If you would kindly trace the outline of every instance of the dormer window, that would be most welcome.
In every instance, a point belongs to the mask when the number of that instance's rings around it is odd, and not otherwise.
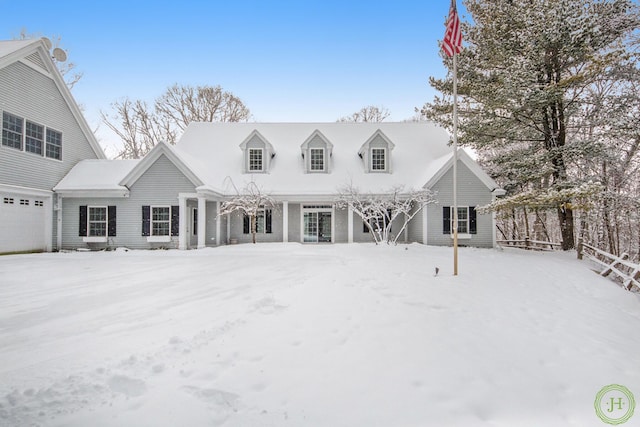
[[[331,159],[333,145],[319,130],[315,130],[301,146],[301,153],[304,160],[304,169],[306,173],[330,173],[330,157]]]
[[[310,170],[316,172],[320,172],[325,171],[325,152],[324,148],[312,148],[308,151],[310,151]]]
[[[243,164],[242,168],[244,173],[269,173],[270,168],[275,152],[273,147],[259,132],[254,130],[240,145],[240,147],[243,152]]]
[[[371,169],[374,171],[386,171],[386,148],[371,148]]]
[[[250,148],[248,156],[249,158],[248,170],[251,172],[263,172],[263,154],[264,150],[259,148]]]
[[[395,146],[381,130],[377,130],[361,147],[358,153],[364,164],[365,173],[392,173],[392,158],[391,153]]]

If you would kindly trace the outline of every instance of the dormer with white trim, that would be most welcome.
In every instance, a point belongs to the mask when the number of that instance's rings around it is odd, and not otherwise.
[[[275,155],[274,147],[256,130],[255,130],[239,145],[243,152],[243,173],[269,173],[271,161]]]
[[[392,173],[392,157],[391,153],[395,146],[391,141],[382,131],[378,129],[361,147],[358,153],[359,157],[363,160],[365,172],[368,173]]]
[[[333,145],[319,130],[315,130],[303,143],[301,146],[301,154],[304,161],[304,169],[305,173],[331,173],[331,161]]]

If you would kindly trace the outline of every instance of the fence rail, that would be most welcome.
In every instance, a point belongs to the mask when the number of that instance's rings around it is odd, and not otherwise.
[[[526,237],[524,239],[504,240],[498,240],[495,242],[502,246],[518,248],[530,250],[547,251],[552,251],[556,247],[561,247],[560,243],[533,240]]]
[[[612,273],[621,281],[624,288],[630,290],[634,287],[640,291],[640,264],[636,264],[629,261],[629,256],[626,252],[619,256],[614,255],[599,249],[584,242],[579,239],[577,250],[577,257],[581,260],[585,257],[604,268],[597,273],[606,278]]]

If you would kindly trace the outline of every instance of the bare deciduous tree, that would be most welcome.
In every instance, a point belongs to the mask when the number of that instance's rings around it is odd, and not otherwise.
[[[149,106],[146,102],[139,100],[132,100],[128,98],[112,103],[113,114],[101,113],[102,121],[122,139],[123,147],[117,158],[139,158],[145,155],[160,139],[173,145],[191,122],[234,122],[247,121],[251,113],[238,97],[218,86],[181,86],[176,84],[170,87]]]
[[[337,204],[337,208],[350,208],[364,221],[376,244],[385,242],[389,244],[396,244],[411,220],[427,205],[435,202],[433,193],[428,190],[406,190],[401,186],[397,186],[381,194],[367,193],[361,193],[354,185],[350,184],[338,190],[339,198]],[[402,225],[395,235],[392,234],[392,226],[394,222]]]
[[[268,209],[276,206],[275,200],[263,192],[253,180],[247,184],[242,190],[238,190],[232,181],[231,184],[237,194],[221,204],[220,211],[220,215],[229,214],[235,212],[239,212],[249,217],[250,225],[250,231],[252,234],[252,242],[256,244],[257,222],[258,215],[261,209]]]
[[[387,108],[370,105],[362,108],[358,111],[348,116],[343,117],[337,120],[339,122],[381,122],[389,117],[390,113]]]
[[[83,77],[83,73],[77,71],[75,63],[68,61],[60,61],[54,55],[51,58],[64,80],[68,88],[71,90],[78,81]],[[22,40],[38,39],[43,37],[43,35],[38,33],[29,33],[26,28],[22,28],[17,39]],[[64,50],[68,56],[68,51],[62,48],[62,37],[55,35],[47,38],[52,42],[52,49],[58,48]]]

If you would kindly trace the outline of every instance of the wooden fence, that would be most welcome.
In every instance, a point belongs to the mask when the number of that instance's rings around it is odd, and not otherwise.
[[[550,251],[557,247],[561,247],[561,243],[557,243],[542,241],[532,240],[525,236],[525,239],[515,240],[497,240],[496,242],[501,246],[518,248],[530,250],[546,251]]]
[[[640,264],[635,264],[629,261],[629,255],[625,252],[619,257],[601,250],[595,247],[585,243],[581,240],[578,240],[577,255],[580,260],[586,257],[603,268],[602,270],[598,272],[601,276],[606,277],[613,273],[621,282],[625,289],[630,290],[634,287],[640,291]]]

